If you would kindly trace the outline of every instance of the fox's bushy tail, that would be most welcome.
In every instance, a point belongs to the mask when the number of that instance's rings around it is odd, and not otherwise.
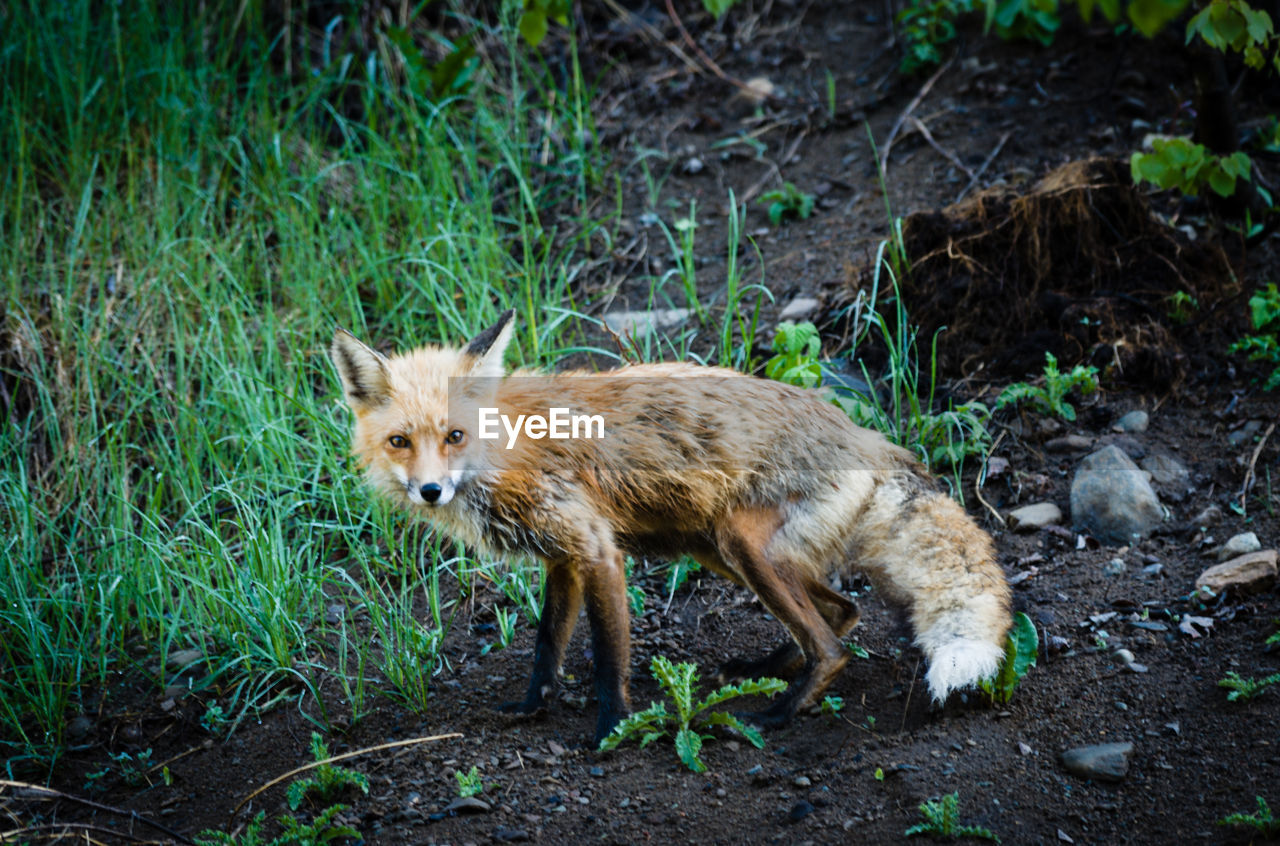
[[[995,555],[991,540],[951,498],[935,489],[921,490],[918,479],[907,478],[887,482],[877,490],[870,516],[876,525],[869,527],[871,560],[865,561],[877,576],[882,590],[906,607],[916,634],[916,642],[928,660],[926,678],[933,700],[942,703],[953,690],[973,685],[997,671],[1011,623],[1009,586]]]

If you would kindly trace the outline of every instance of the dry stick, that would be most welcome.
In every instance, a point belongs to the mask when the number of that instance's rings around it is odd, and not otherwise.
[[[919,119],[911,116],[910,120],[912,125],[938,153],[942,155],[947,159],[955,166],[969,176],[971,181],[975,178],[973,172],[966,166],[952,153],[939,145],[923,122]]]
[[[52,799],[61,799],[77,803],[101,811],[131,818],[135,821],[155,829],[189,846],[194,846],[193,841],[175,831],[136,812],[114,807],[43,786],[4,779],[0,779],[0,788],[11,788],[18,791],[34,792],[39,798]]]
[[[296,775],[317,767],[363,755],[372,752],[447,739],[462,737],[461,733],[454,733],[416,738],[382,744],[357,750],[310,763],[292,770],[264,784],[249,794],[232,810],[229,816],[233,818],[252,799],[279,783]]]
[[[1011,132],[1006,132],[1002,136],[996,146],[976,172],[973,175],[970,181],[957,197],[955,203],[961,201],[973,187],[998,155],[1008,140],[1011,136]]]
[[[880,166],[881,178],[883,179],[886,172],[890,153],[894,142],[904,123],[914,110],[923,100],[940,77],[950,66],[954,60],[953,58],[943,65],[926,81],[917,94],[900,115],[892,128],[886,141],[881,156]]]
[[[785,103],[786,99],[752,86],[726,73],[692,38],[674,8],[672,0],[666,0],[666,11],[678,29],[687,45],[694,51],[697,56],[714,75],[723,81],[740,89],[753,97]]]
[[[106,843],[106,840],[93,840],[89,838],[90,833],[96,833],[116,838],[122,837],[136,843],[156,843],[133,834],[90,824],[66,822],[33,825],[7,831],[0,831],[0,843],[22,842],[25,837],[34,836],[61,841],[63,837],[74,832],[83,833],[85,843]]]
[[[985,479],[985,473],[990,456],[998,448],[999,444],[1008,432],[1002,430],[984,459],[982,467],[975,482],[975,494],[980,503],[991,513],[1002,527],[1006,525],[1006,521],[983,497],[981,491],[982,485]]]
[[[904,704],[903,714],[899,732],[905,730],[905,724],[909,711],[909,706],[917,675],[920,662],[919,657],[913,670],[911,681]]]
[[[1276,428],[1276,423],[1272,422],[1268,427],[1251,456],[1246,472],[1239,496],[1239,504],[1243,513],[1246,509],[1246,500],[1247,492],[1253,480],[1256,464],[1262,450],[1270,436]]]

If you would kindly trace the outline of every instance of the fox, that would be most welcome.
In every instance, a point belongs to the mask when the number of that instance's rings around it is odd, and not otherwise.
[[[721,368],[688,363],[631,364],[611,371],[507,372],[503,361],[513,336],[514,312],[510,310],[462,346],[428,346],[387,357],[340,328],[329,351],[354,419],[350,449],[372,491],[427,519],[436,529],[485,556],[535,558],[544,570],[544,600],[535,636],[532,674],[524,698],[499,707],[516,715],[543,712],[554,694],[569,641],[584,605],[589,624],[597,701],[596,746],[630,713],[630,621],[624,555],[670,559],[686,553],[710,572],[750,589],[790,637],[759,658],[733,657],[719,668],[719,681],[778,676],[791,682],[765,710],[747,716],[761,728],[781,727],[819,700],[851,658],[843,640],[861,618],[858,603],[832,586],[833,578],[861,570],[886,599],[904,608],[927,662],[926,683],[935,704],[997,671],[1011,623],[1010,589],[990,538],[938,484],[910,451],[853,422],[820,392]],[[555,437],[555,412],[568,409],[592,413],[578,437]]]

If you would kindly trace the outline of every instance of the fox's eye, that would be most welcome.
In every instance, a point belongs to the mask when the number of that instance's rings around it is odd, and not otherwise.
[[[456,445],[462,442],[465,437],[465,433],[457,428],[449,432],[445,440],[446,444],[451,445]]]
[[[400,435],[394,435],[390,437],[388,442],[390,446],[396,449],[404,449],[409,447],[410,443],[408,439]]]

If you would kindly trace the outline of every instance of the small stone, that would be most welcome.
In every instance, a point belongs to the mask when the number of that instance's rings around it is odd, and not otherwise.
[[[1113,558],[1106,563],[1103,567],[1103,572],[1104,576],[1113,577],[1121,575],[1126,571],[1126,565],[1123,559],[1117,558]]]
[[[94,730],[95,724],[93,720],[84,715],[79,715],[74,718],[68,723],[67,732],[70,738],[77,741],[85,738]]]
[[[491,811],[491,806],[487,803],[473,796],[470,797],[457,797],[447,806],[443,810],[444,813],[481,813]]]
[[[1092,446],[1093,442],[1091,438],[1081,435],[1073,434],[1051,439],[1045,443],[1045,450],[1051,452],[1075,452],[1087,450]]]
[[[779,314],[780,321],[795,321],[809,316],[820,307],[820,303],[817,299],[810,297],[797,297],[786,305]]]
[[[686,160],[681,168],[686,175],[695,175],[703,171],[705,166],[700,158],[694,156]]]
[[[1149,424],[1149,416],[1147,412],[1140,410],[1136,410],[1123,415],[1113,426],[1113,431],[1120,432],[1145,432]]]
[[[1248,532],[1235,535],[1228,540],[1216,553],[1217,560],[1221,562],[1260,550],[1262,545],[1254,532]]]
[[[520,829],[511,829],[500,827],[493,832],[493,838],[500,841],[507,842],[525,842],[530,840],[530,836],[527,831]]]
[[[794,804],[788,813],[789,820],[794,823],[799,822],[812,813],[815,809],[814,805],[804,799]]]
[[[1048,525],[1061,523],[1062,512],[1056,504],[1049,502],[1044,502],[1021,507],[1009,513],[1010,527],[1016,532],[1034,532]]]
[[[1033,753],[1033,749],[1026,743],[1019,741],[1017,745],[1019,752],[1022,756],[1028,756]]]
[[[648,311],[627,311],[604,314],[603,321],[609,329],[620,336],[629,334],[636,338],[643,338],[658,330],[669,329],[684,323],[690,316],[690,309],[673,308]]]
[[[1190,471],[1178,460],[1164,454],[1153,454],[1145,457],[1140,464],[1141,468],[1149,472],[1156,483],[1173,488],[1184,488],[1188,485],[1190,478]]]
[[[1160,576],[1163,572],[1165,566],[1161,563],[1157,562],[1144,567],[1142,571],[1143,576],[1148,578]]]
[[[589,769],[589,775],[593,777],[599,778],[603,778],[605,774],[603,768],[598,766],[594,766]]]
[[[1208,506],[1198,513],[1187,522],[1191,529],[1204,531],[1217,524],[1221,519],[1223,515],[1222,508],[1215,504]]]
[[[792,780],[795,787],[802,788],[806,788],[810,787],[812,783],[810,778],[801,775]]]
[[[1130,742],[1121,742],[1079,747],[1064,752],[1062,758],[1064,766],[1069,772],[1082,778],[1115,782],[1123,780],[1127,773],[1130,759],[1134,751],[1134,744]]]
[[[1242,427],[1228,434],[1227,439],[1228,444],[1232,446],[1239,446],[1248,442],[1256,435],[1261,428],[1262,424],[1260,420],[1250,420]]]
[[[341,604],[332,604],[327,606],[325,616],[326,622],[333,624],[340,623],[345,614],[345,606]]]
[[[202,651],[195,649],[185,649],[173,652],[169,654],[167,659],[168,663],[180,670],[184,669],[204,657]]]
[[[1121,449],[1111,444],[1091,454],[1081,461],[1072,482],[1070,495],[1072,520],[1102,542],[1111,545],[1128,545],[1152,531],[1164,518],[1165,512],[1145,475]]]
[[[1277,551],[1272,549],[1247,554],[1210,568],[1202,573],[1196,582],[1197,589],[1207,589],[1215,595],[1229,590],[1241,593],[1255,593],[1268,589],[1277,579]]]

